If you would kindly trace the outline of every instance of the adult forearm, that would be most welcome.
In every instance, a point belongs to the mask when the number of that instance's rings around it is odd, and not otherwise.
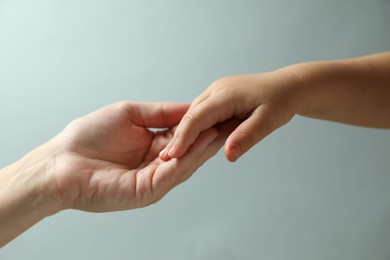
[[[334,61],[316,62],[311,62],[293,65],[281,69],[295,74],[300,82],[303,89],[299,110],[300,115],[350,124],[373,127],[386,128],[390,128],[390,52],[377,54],[354,59]]]
[[[17,162],[4,169],[0,170],[0,248],[48,215],[55,213],[56,209],[50,199],[50,195],[46,186],[45,173],[47,155],[46,155],[43,147],[38,149],[27,155]]]

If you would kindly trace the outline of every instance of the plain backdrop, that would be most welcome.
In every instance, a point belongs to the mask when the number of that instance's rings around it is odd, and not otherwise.
[[[215,80],[223,76],[267,71],[298,62],[347,58],[390,50],[390,0],[259,0],[227,1],[217,0],[177,1],[85,0],[0,0],[0,167],[4,167],[54,136],[71,120],[110,103],[121,100],[146,101],[191,101]],[[355,127],[299,117],[295,117],[290,123],[265,139],[235,164],[228,163],[221,153],[204,165],[189,181],[172,191],[157,204],[145,209],[112,213],[96,214],[69,210],[44,220],[0,250],[0,260],[45,259],[71,259],[204,260],[213,259],[320,260],[339,259],[345,260],[390,259],[390,131]]]

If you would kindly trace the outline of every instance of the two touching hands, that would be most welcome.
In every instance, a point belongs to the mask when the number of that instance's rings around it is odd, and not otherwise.
[[[138,103],[122,102],[113,104],[76,120],[71,123],[57,136],[45,145],[52,151],[45,168],[47,182],[51,189],[50,196],[60,209],[69,208],[98,212],[130,209],[146,206],[157,201],[174,187],[189,178],[203,163],[214,155],[226,141],[225,149],[227,158],[232,162],[257,142],[276,128],[290,120],[293,115],[293,104],[287,105],[290,99],[284,95],[274,85],[279,80],[268,75],[252,75],[221,79],[210,86],[208,90],[194,101],[192,105],[179,103]],[[269,88],[264,87],[261,93],[257,92],[258,82],[269,83]],[[163,147],[177,147],[173,154],[165,155]],[[151,131],[150,128],[163,128],[159,132]]]
[[[260,125],[254,117],[278,108],[276,103],[263,111],[257,100],[261,96],[251,97],[256,91],[256,76],[246,76],[235,79],[227,79],[216,82],[200,97],[192,105],[183,103],[143,103],[121,102],[110,105],[71,122],[62,132],[46,143],[34,150],[12,165],[0,170],[0,237],[0,247],[4,245],[42,219],[65,209],[75,209],[93,212],[103,212],[132,209],[147,206],[159,200],[170,190],[190,177],[203,163],[216,154],[228,138],[227,147],[235,147],[244,150],[244,145],[253,144],[258,138],[252,140],[252,128]],[[178,140],[184,140],[183,147],[177,146],[180,153],[168,158],[162,150]],[[260,126],[268,132],[273,131],[270,126]],[[290,117],[280,117],[278,122],[283,123]],[[228,158],[233,161],[235,157],[228,153]],[[194,114],[195,110],[204,114]],[[229,149],[233,154],[236,150]],[[203,110],[197,110],[200,105]]]
[[[51,214],[69,208],[95,212],[113,211],[144,207],[159,200],[171,189],[187,179],[206,161],[214,155],[226,141],[225,152],[228,159],[234,161],[258,141],[278,127],[290,120],[294,113],[293,104],[289,104],[289,98],[285,95],[280,94],[284,85],[277,89],[275,82],[280,82],[271,75],[265,74],[225,78],[213,83],[210,88],[191,104],[179,103],[143,103],[121,102],[110,105],[73,121],[59,134],[47,143],[33,151],[24,158],[22,168],[27,169],[36,166],[38,158],[42,158],[43,188],[50,200]],[[166,154],[163,150],[172,146],[177,149]],[[258,81],[263,83],[262,93],[258,92]],[[161,129],[153,132],[151,128]]]
[[[225,155],[228,160],[234,162],[252,147],[272,132],[290,121],[296,114],[357,125],[389,128],[390,124],[388,115],[390,111],[388,82],[389,76],[386,69],[389,65],[389,53],[349,60],[300,64],[265,73],[228,77],[217,80],[190,104],[165,103],[153,104],[123,102],[109,106],[73,122],[57,137],[52,140],[60,150],[48,169],[58,190],[54,193],[60,204],[70,208],[92,211],[107,211],[133,208],[145,206],[158,200],[171,189],[191,176],[201,164],[210,158],[224,145]],[[148,128],[165,128],[166,130],[154,133]]]
[[[171,103],[142,103],[118,102],[71,122],[61,133],[45,144],[32,151],[17,162],[0,170],[0,246],[4,245],[43,218],[69,208],[95,212],[122,210],[143,207],[160,200],[168,191],[188,178],[224,145],[227,160],[234,162],[263,138],[292,119],[295,114],[356,125],[390,129],[390,73],[390,52],[353,59],[325,62],[313,62],[293,65],[272,72],[223,78],[215,82],[191,104]],[[161,128],[156,132],[150,129]]]
[[[72,122],[57,136],[46,145],[53,148],[51,157],[46,165],[46,174],[47,184],[52,188],[51,197],[60,209],[72,208],[87,211],[98,212],[122,210],[143,207],[155,202],[164,196],[168,191],[188,178],[208,159],[218,151],[226,138],[226,133],[220,132],[215,128],[211,128],[203,132],[183,157],[167,161],[161,160],[158,155],[171,139],[178,124],[188,108],[190,104],[174,103],[142,103],[120,102],[108,106]],[[150,129],[162,128],[158,132]]]
[[[124,210],[145,207],[159,200],[170,190],[190,177],[201,165],[218,152],[228,138],[227,145],[228,151],[234,155],[227,154],[231,161],[237,160],[236,149],[241,152],[259,138],[252,137],[253,128],[259,126],[269,132],[278,125],[270,122],[257,122],[257,113],[261,115],[280,110],[272,97],[261,99],[259,95],[252,97],[258,86],[255,82],[264,80],[255,76],[242,77],[222,80],[215,83],[191,105],[182,103],[143,103],[121,102],[110,105],[71,122],[62,132],[46,143],[34,150],[12,165],[0,171],[0,247],[4,245],[42,219],[65,209],[75,209],[93,212],[102,212]],[[177,146],[180,153],[167,156],[162,150],[178,140],[183,140],[182,147]],[[257,99],[272,102],[263,109]],[[290,117],[279,117],[278,124],[285,123]],[[196,110],[203,114],[194,114]],[[198,110],[199,105],[203,110]]]

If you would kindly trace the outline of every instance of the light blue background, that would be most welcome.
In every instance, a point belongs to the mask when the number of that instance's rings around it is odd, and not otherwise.
[[[118,100],[153,101],[190,101],[207,88],[210,83],[222,76],[266,71],[303,61],[346,58],[390,50],[390,0],[317,0],[199,1],[51,0],[0,0],[0,167],[7,165],[55,135],[72,119]],[[293,121],[261,142],[236,164],[230,164],[220,154],[207,163],[187,182],[170,193],[159,203],[148,208],[132,211],[102,214],[66,211],[42,221],[0,251],[0,260],[41,259],[155,259],[180,260],[217,259],[318,260],[341,259],[345,260],[390,259],[390,131],[361,128],[297,117]]]

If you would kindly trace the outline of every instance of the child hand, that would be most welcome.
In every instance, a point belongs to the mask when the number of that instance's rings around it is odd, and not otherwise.
[[[258,74],[229,77],[223,78],[216,81],[202,94],[194,100],[186,114],[184,116],[175,132],[174,136],[165,149],[161,151],[160,158],[166,160],[181,157],[197,139],[201,133],[217,124],[222,123],[231,119],[238,119],[242,121],[233,131],[228,138],[225,144],[225,156],[229,161],[234,162],[254,145],[276,129],[285,124],[292,118],[297,111],[297,93],[300,82],[296,76],[292,73],[287,71],[278,70],[273,72]]]

